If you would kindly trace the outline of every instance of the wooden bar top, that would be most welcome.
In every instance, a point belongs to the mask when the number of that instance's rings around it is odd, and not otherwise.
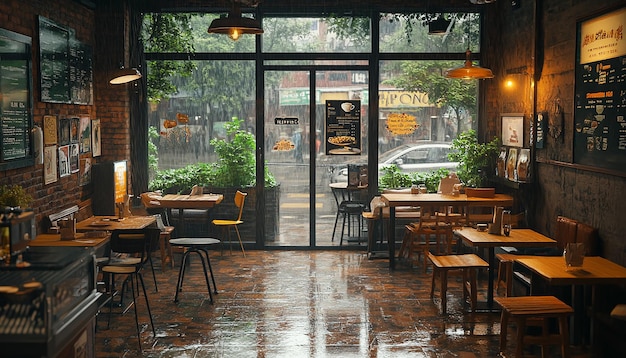
[[[502,194],[495,194],[494,197],[487,198],[483,197],[469,197],[465,194],[453,195],[448,195],[433,193],[412,194],[410,193],[383,193],[381,197],[387,206],[395,207],[400,206],[446,205],[455,206],[513,206],[513,199],[510,195]]]
[[[105,243],[109,240],[109,236],[101,237],[85,237],[85,234],[77,233],[75,240],[61,240],[61,234],[41,234],[36,236],[36,239],[29,242],[29,246],[49,246],[72,247],[97,247]]]
[[[514,260],[523,265],[535,273],[546,279],[551,285],[582,285],[605,284],[622,284],[626,283],[626,268],[602,257],[596,256],[589,256],[584,258],[583,267],[566,270],[565,259],[561,256],[525,256],[521,258]]]

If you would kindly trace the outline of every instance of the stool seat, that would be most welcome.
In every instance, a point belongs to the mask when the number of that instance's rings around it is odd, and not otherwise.
[[[475,254],[441,255],[434,255],[428,252],[428,257],[433,265],[433,272],[431,284],[431,290],[430,294],[431,300],[434,296],[435,284],[435,279],[438,272],[440,276],[441,294],[441,304],[442,314],[446,314],[447,298],[446,300],[447,288],[447,275],[448,271],[461,269],[463,273],[463,299],[469,298],[472,311],[476,310],[477,294],[477,285],[476,270],[479,268],[488,268],[489,264],[485,261]]]
[[[213,304],[213,293],[218,294],[218,292],[215,281],[210,261],[209,253],[206,248],[212,245],[221,243],[220,240],[213,238],[176,238],[169,240],[170,245],[184,247],[185,249],[181,262],[174,301],[174,302],[178,302],[178,295],[182,288],[187,260],[190,253],[195,252],[200,257],[207,286],[210,298],[210,303]],[[212,293],[207,271],[207,266],[208,266],[213,284],[213,291]]]
[[[495,301],[502,307],[501,322],[500,349],[501,353],[504,353],[506,349],[507,329],[509,319],[515,320],[517,327],[517,344],[515,357],[523,357],[523,345],[533,344],[540,345],[542,349],[542,356],[547,356],[544,347],[548,345],[561,345],[561,351],[562,357],[569,357],[569,345],[568,316],[573,313],[573,308],[553,296],[523,296],[521,297],[496,297]],[[526,335],[527,320],[535,320],[540,319],[542,322],[542,336],[532,336]],[[559,325],[559,334],[550,334],[547,318],[557,318]]]
[[[207,246],[221,243],[221,241],[217,239],[213,238],[177,238],[169,240],[170,244],[176,246]]]

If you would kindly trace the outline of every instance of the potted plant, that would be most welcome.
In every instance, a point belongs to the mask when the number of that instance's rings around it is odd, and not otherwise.
[[[33,199],[21,186],[17,185],[7,186],[9,185],[2,185],[0,188],[0,207],[16,207],[27,208],[31,203]]]
[[[493,166],[498,153],[499,141],[497,137],[489,142],[483,143],[479,143],[475,130],[470,130],[460,134],[457,138],[452,141],[452,147],[453,151],[449,154],[449,159],[459,162],[457,173],[458,177],[465,186],[471,188],[477,188],[483,186],[487,179],[487,175],[489,168]]]

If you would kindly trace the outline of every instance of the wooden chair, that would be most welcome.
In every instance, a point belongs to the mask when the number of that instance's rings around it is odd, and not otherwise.
[[[243,223],[242,218],[243,209],[247,193],[237,191],[235,195],[234,202],[239,211],[237,219],[233,220],[221,219],[216,219],[212,221],[213,225],[223,227],[226,232],[227,230],[227,237],[228,237],[230,253],[232,254],[231,238],[230,233],[230,229],[234,228],[236,232],[242,252],[244,257],[246,256],[244,248],[238,228],[238,224],[239,225]]]
[[[469,297],[471,310],[475,312],[477,300],[477,277],[476,270],[479,268],[488,268],[489,264],[477,255],[473,254],[451,255],[434,255],[428,252],[428,258],[433,264],[433,271],[430,295],[432,300],[434,296],[436,276],[440,276],[440,292],[442,314],[445,314],[447,310],[447,288],[448,272],[451,270],[462,270],[463,278],[463,296],[464,302]]]
[[[154,215],[156,220],[157,226],[160,230],[159,251],[160,249],[161,268],[163,272],[169,257],[170,264],[173,269],[175,267],[174,259],[172,247],[169,242],[176,227],[171,226],[167,226],[163,223],[162,216],[158,214]]]
[[[526,345],[540,345],[542,349],[542,357],[548,356],[545,347],[551,345],[561,345],[561,356],[565,358],[570,357],[569,344],[568,318],[573,312],[572,308],[553,296],[523,296],[519,297],[496,297],[495,301],[502,307],[501,320],[500,349],[502,355],[506,350],[509,319],[516,323],[517,333],[517,343],[515,357],[523,357],[523,347]],[[540,336],[532,336],[526,334],[526,328],[529,320],[535,321],[539,318],[542,332]],[[558,320],[559,331],[556,335],[550,333],[548,322],[551,318]]]

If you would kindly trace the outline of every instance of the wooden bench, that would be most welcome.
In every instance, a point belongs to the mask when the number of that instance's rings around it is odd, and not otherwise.
[[[433,264],[433,271],[430,295],[431,299],[434,299],[435,281],[438,273],[440,277],[441,294],[440,292],[442,314],[445,314],[447,306],[446,302],[448,271],[453,270],[462,270],[463,274],[463,298],[464,302],[469,297],[471,310],[475,312],[477,299],[477,279],[476,270],[479,268],[489,268],[488,263],[475,254],[447,255],[434,255],[429,252],[428,257]]]

